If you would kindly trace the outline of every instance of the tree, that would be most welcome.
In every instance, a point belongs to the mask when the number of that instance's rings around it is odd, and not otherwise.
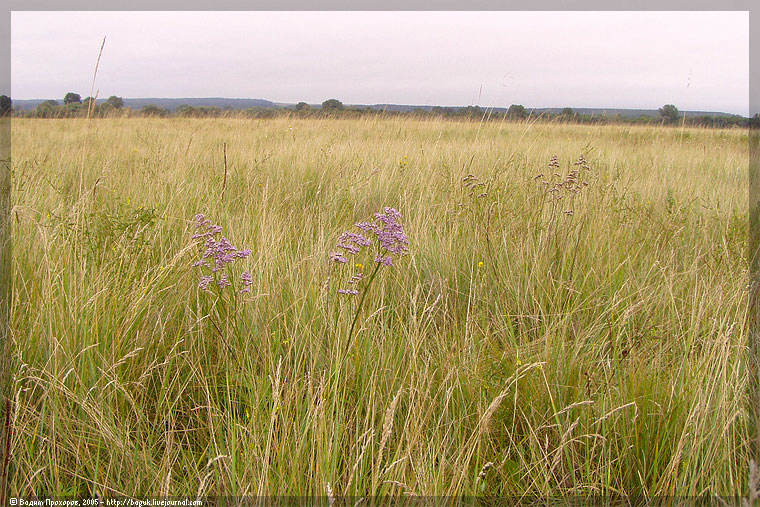
[[[83,111],[87,111],[86,107],[83,107],[82,102],[75,102],[62,107],[61,114],[65,117],[74,117],[78,115]]]
[[[36,107],[35,112],[36,117],[42,117],[44,118],[51,117],[57,114],[57,110],[59,106],[57,101],[53,100],[46,100],[41,103]]]
[[[560,114],[563,116],[567,117],[571,117],[575,114],[574,113],[573,109],[569,107],[564,107],[566,108],[563,108]]]
[[[120,97],[114,96],[110,96],[107,100],[106,102],[116,109],[120,109],[124,106],[124,102],[122,98]]]
[[[328,99],[322,103],[322,110],[326,111],[339,110],[343,110],[343,103],[337,99]]]
[[[517,104],[513,104],[508,108],[507,115],[514,118],[527,118],[528,114],[524,106]]]
[[[114,109],[114,108],[110,103],[106,101],[97,106],[97,108],[95,112],[100,116],[108,116]]]
[[[659,113],[660,115],[666,123],[672,123],[677,121],[679,117],[679,111],[675,105],[671,104],[667,104],[660,108],[659,109]]]
[[[82,107],[85,111],[89,111],[92,106],[92,108],[94,113],[97,103],[95,98],[91,97],[86,97],[81,101]]]
[[[66,105],[74,103],[81,103],[81,97],[78,93],[68,92],[65,96],[63,100]]]
[[[179,116],[188,117],[192,117],[197,115],[198,113],[193,106],[187,104],[183,104],[176,108],[175,113]]]
[[[154,104],[146,104],[141,110],[144,116],[154,116],[163,117],[168,115],[168,110],[161,108]]]
[[[10,98],[6,95],[0,95],[0,116],[5,116],[10,114],[12,110],[12,102]]]
[[[310,107],[307,103],[302,101],[302,102],[297,103],[295,107],[295,111],[302,111],[310,109]]]

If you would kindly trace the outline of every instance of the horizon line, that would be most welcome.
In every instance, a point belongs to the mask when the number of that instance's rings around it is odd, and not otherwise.
[[[457,105],[451,104],[420,104],[397,102],[376,102],[352,103],[341,101],[346,106],[372,106],[385,105],[415,107],[450,107],[455,108],[478,107],[485,109],[508,108],[512,105],[521,105],[527,109],[561,109],[567,107],[574,109],[595,109],[606,110],[611,109],[630,110],[655,111],[663,106],[643,107],[619,106],[573,106],[569,105],[559,106],[527,106],[523,104],[515,103],[507,105],[490,105],[486,106],[478,104]],[[117,96],[124,100],[143,100],[150,99],[173,100],[192,99],[196,100],[209,99],[232,100],[259,100],[269,102],[276,105],[295,105],[300,102],[304,102],[310,105],[321,105],[321,102],[312,102],[302,101],[289,102],[267,99],[259,97],[235,97],[213,96],[149,96],[135,97]],[[719,113],[747,117],[751,117],[751,112],[747,116],[737,113],[715,109],[702,108],[698,109],[678,109],[683,112],[694,112]],[[41,97],[31,98],[11,98],[12,101],[42,101],[51,100],[62,101],[64,98],[45,98]],[[107,101],[108,97],[96,97],[96,101]],[[79,95],[82,100],[88,97]],[[324,100],[329,100],[337,97],[332,97]]]

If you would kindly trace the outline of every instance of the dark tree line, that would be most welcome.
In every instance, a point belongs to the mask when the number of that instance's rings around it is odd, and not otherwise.
[[[760,119],[757,114],[752,119],[739,116],[707,116],[687,117],[681,114],[675,105],[667,104],[659,109],[659,117],[644,115],[632,117],[579,114],[569,107],[565,107],[558,113],[544,112],[537,114],[520,104],[511,104],[505,112],[496,112],[491,109],[484,109],[479,106],[418,108],[412,111],[387,110],[367,107],[346,106],[340,100],[333,98],[326,100],[319,105],[313,106],[301,101],[294,106],[273,108],[259,107],[236,109],[229,107],[182,105],[172,111],[151,103],[137,110],[125,107],[123,99],[114,95],[100,102],[91,97],[82,98],[78,93],[70,92],[63,97],[63,105],[52,99],[42,102],[32,111],[16,111],[15,115],[23,117],[60,118],[89,116],[106,117],[115,114],[132,116],[202,118],[225,117],[271,118],[284,115],[303,117],[333,116],[354,117],[369,115],[430,117],[484,121],[503,120],[523,121],[530,118],[534,121],[586,124],[611,124],[682,125],[718,128],[760,126]],[[13,113],[11,98],[2,94],[0,98],[0,116]]]
[[[17,116],[45,118],[64,118],[86,116],[90,115],[97,116],[108,116],[124,108],[124,103],[122,97],[112,96],[105,100],[98,101],[92,97],[86,97],[82,99],[79,93],[69,92],[64,95],[61,105],[57,100],[47,100],[41,103],[33,111],[16,111]],[[10,99],[8,99],[9,106],[10,108]]]

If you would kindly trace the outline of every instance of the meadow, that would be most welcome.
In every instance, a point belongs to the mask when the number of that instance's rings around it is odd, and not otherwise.
[[[373,117],[353,119],[112,119],[12,120],[13,295],[10,345],[13,439],[7,483],[11,495],[307,495],[311,496],[432,495],[534,496],[587,495],[736,495],[746,490],[750,443],[747,301],[748,131],[662,127],[462,122]],[[355,227],[356,222],[380,223],[395,209],[408,244],[391,256],[392,265],[377,264],[377,229]],[[196,262],[215,258],[205,242],[223,237],[237,248],[216,273]],[[373,246],[347,245],[345,231],[363,235]]]

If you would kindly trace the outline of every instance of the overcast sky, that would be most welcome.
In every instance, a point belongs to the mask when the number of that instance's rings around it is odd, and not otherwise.
[[[348,104],[396,103],[422,105],[457,105],[551,107],[657,108],[669,102],[684,110],[704,110],[748,114],[749,74],[749,15],[745,12],[23,12],[12,12],[12,98],[61,98],[68,90],[89,96],[94,68],[102,38],[107,37],[95,85],[100,97],[212,97],[261,98],[279,102],[319,103],[333,96]]]

